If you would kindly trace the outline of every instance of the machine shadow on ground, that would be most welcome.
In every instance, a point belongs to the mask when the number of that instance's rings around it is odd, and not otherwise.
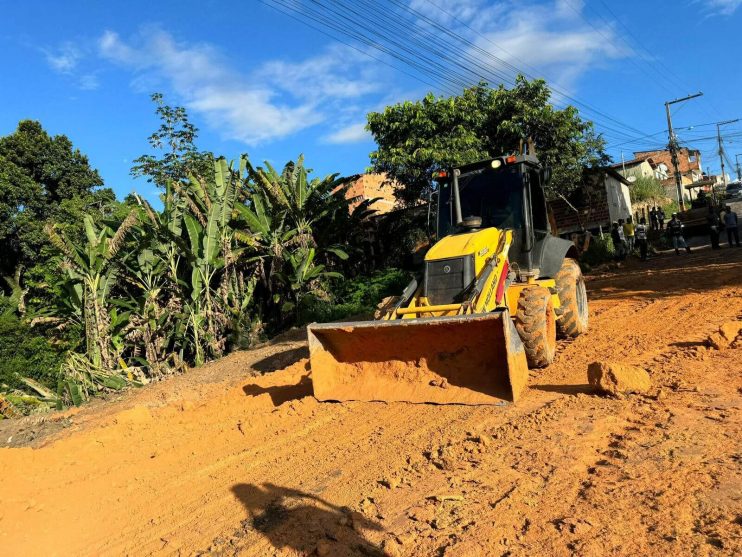
[[[303,375],[300,379],[298,383],[294,384],[265,387],[253,384],[244,385],[242,389],[247,396],[258,396],[265,393],[269,394],[275,407],[295,399],[296,400],[313,395],[312,382],[308,375]]]
[[[262,373],[273,372],[271,371],[279,370],[294,364],[304,358],[310,357],[307,346],[300,346],[281,351],[266,357],[250,365],[253,369]],[[303,331],[304,337],[300,340],[306,340],[306,332]]]
[[[363,531],[382,531],[382,525],[346,508],[335,505],[315,495],[298,490],[267,483],[261,485],[238,483],[231,488],[232,493],[244,506],[248,516],[244,523],[245,529],[257,531],[277,549],[291,549],[302,554],[314,554],[320,544],[331,555],[363,555],[380,556],[384,553],[362,535]]]

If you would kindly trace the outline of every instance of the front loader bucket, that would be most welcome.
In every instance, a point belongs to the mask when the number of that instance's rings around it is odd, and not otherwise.
[[[404,401],[416,403],[501,404],[503,400],[515,402],[527,384],[528,370],[524,348],[506,310],[491,313],[465,316],[324,324],[313,324],[308,327],[311,373],[315,397],[323,401]]]

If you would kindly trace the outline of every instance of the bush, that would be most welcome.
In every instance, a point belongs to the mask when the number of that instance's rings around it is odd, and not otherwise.
[[[671,201],[661,206],[666,216],[665,221],[666,223],[671,219],[672,213],[679,212],[680,210],[678,203],[674,200]]]
[[[640,202],[660,199],[664,199],[666,196],[664,188],[660,181],[653,177],[648,177],[642,176],[637,178],[635,182],[630,185],[630,193],[632,202]]]
[[[312,322],[330,322],[353,316],[368,318],[375,310],[380,301],[388,296],[399,295],[409,282],[410,278],[409,274],[397,268],[391,268],[382,271],[378,271],[370,275],[357,277],[343,282],[338,286],[332,303],[312,295],[306,295],[301,299],[299,311],[299,321],[301,325]]]
[[[52,391],[56,390],[58,374],[66,352],[65,346],[53,344],[50,340],[43,336],[36,334],[16,316],[9,313],[0,314],[0,391],[20,390],[29,391],[28,387],[20,380],[19,376],[34,379]]]
[[[589,245],[588,250],[583,253],[580,262],[591,267],[613,260],[615,252],[615,250],[612,239],[607,233],[602,239],[598,236],[592,238]]]

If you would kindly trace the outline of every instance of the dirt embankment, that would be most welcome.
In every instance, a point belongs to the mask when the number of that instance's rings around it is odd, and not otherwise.
[[[705,340],[725,322],[742,318],[742,252],[726,250],[660,259],[590,279],[591,332],[561,345],[556,363],[531,377],[529,390],[517,404],[503,407],[478,407],[367,403],[319,403],[312,396],[302,340],[289,337],[274,345],[234,355],[192,373],[44,423],[0,423],[0,491],[0,549],[7,555],[115,555],[126,554],[309,555],[733,555],[742,553],[742,360],[740,348],[710,349]],[[653,386],[651,395],[607,398],[595,395],[587,383],[587,365],[594,360],[618,361],[648,370]]]

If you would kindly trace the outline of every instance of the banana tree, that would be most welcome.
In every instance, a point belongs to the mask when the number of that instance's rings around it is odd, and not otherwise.
[[[308,179],[308,171],[304,165],[304,158],[301,154],[295,162],[288,162],[280,174],[268,161],[264,163],[266,168],[255,168],[248,163],[248,172],[255,185],[254,195],[262,195],[274,213],[279,214],[286,220],[287,225],[297,231],[296,241],[304,249],[310,246],[317,247],[315,239],[315,226],[317,222],[329,216],[331,221],[338,212],[348,214],[348,207],[345,192],[349,183],[347,179],[339,179],[337,174],[329,175],[322,179],[318,178]]]
[[[248,159],[242,157],[236,170],[223,159],[215,160],[213,180],[203,181],[191,176],[189,185],[180,192],[186,200],[189,211],[184,214],[184,222],[189,242],[188,258],[190,298],[185,306],[195,354],[195,361],[198,366],[208,356],[220,356],[226,348],[227,331],[243,324],[251,298],[254,282],[251,277],[245,280],[244,270],[238,265],[248,249],[256,246],[256,241],[249,235],[242,234],[233,224],[238,215],[238,198],[244,194],[244,176]]]
[[[298,313],[303,297],[309,294],[322,298],[328,296],[321,285],[321,280],[334,278],[343,279],[343,274],[333,271],[326,271],[324,265],[314,263],[316,253],[314,248],[298,250],[294,253],[289,254],[287,260],[289,264],[287,272],[279,273],[278,278],[290,291],[291,301],[284,302],[282,310],[286,312],[294,310]]]
[[[148,368],[151,375],[156,376],[169,373],[181,368],[181,363],[185,357],[187,336],[183,316],[184,299],[189,295],[186,282],[181,278],[184,256],[188,257],[188,243],[183,238],[184,213],[187,209],[185,198],[176,192],[172,182],[167,182],[165,192],[161,197],[163,207],[161,211],[156,211],[144,200],[138,197],[139,209],[139,222],[134,231],[137,248],[125,261],[127,282],[132,286],[130,303],[132,328],[128,340],[133,346],[132,355]]]
[[[84,216],[84,224],[86,239],[85,245],[78,245],[70,239],[54,225],[47,226],[46,231],[53,244],[64,256],[62,267],[67,273],[66,291],[73,297],[73,307],[79,308],[81,321],[85,329],[86,353],[95,367],[99,368],[114,369],[117,363],[111,340],[111,317],[108,309],[109,303],[108,296],[118,277],[118,269],[112,262],[123,246],[125,237],[137,221],[137,213],[133,209],[116,229],[104,224],[99,230],[89,215]]]

